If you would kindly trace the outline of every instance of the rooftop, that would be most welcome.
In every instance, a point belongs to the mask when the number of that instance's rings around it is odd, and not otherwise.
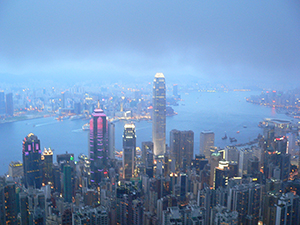
[[[165,78],[163,73],[156,73],[155,78]]]

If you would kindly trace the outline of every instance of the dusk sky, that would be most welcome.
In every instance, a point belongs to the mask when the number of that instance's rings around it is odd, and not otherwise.
[[[8,74],[26,77],[36,76],[45,77],[49,76],[58,77],[66,76],[83,79],[96,76],[100,79],[108,77],[134,77],[152,81],[156,72],[163,72],[167,79],[180,80],[184,79],[197,80],[213,80],[228,81],[235,80],[243,83],[251,81],[256,82],[260,80],[295,85],[300,85],[300,2],[295,0],[283,1],[270,0],[266,1],[243,1],[239,0],[221,1],[111,1],[0,1],[0,74],[2,78]]]

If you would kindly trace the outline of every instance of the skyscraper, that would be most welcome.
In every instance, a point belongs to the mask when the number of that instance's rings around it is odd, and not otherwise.
[[[62,96],[61,97],[61,107],[62,109],[66,108],[66,92],[61,92]]]
[[[211,152],[210,151],[213,146],[214,148],[214,140],[215,136],[213,132],[211,131],[202,131],[200,134],[200,154],[204,154],[205,156],[205,158],[210,159]]]
[[[174,84],[173,87],[173,97],[177,98],[178,96],[178,84]]]
[[[7,181],[6,182],[5,177],[0,177],[0,224],[14,225],[17,224],[17,213],[18,215],[17,205],[18,205],[16,193],[16,186],[15,182],[11,181]]]
[[[63,194],[65,202],[71,202],[72,200],[72,191],[71,174],[71,169],[70,165],[64,165],[63,170],[63,180],[64,190]]]
[[[142,159],[143,163],[147,166],[145,167],[152,166],[153,166],[153,142],[149,142],[151,141],[147,142],[142,142]]]
[[[291,191],[287,193],[282,195],[275,206],[276,212],[276,220],[275,224],[281,224],[285,225],[298,224],[300,223],[300,215],[299,217],[300,209],[300,202],[299,197],[298,195],[294,195]]]
[[[130,179],[134,173],[135,162],[136,152],[136,144],[135,125],[133,124],[125,124],[124,128],[123,139],[123,178],[126,179]]]
[[[43,175],[44,173],[43,179],[43,183],[47,184],[50,183],[52,184],[53,182],[53,173],[52,169],[53,163],[53,152],[49,147],[48,151],[45,147],[44,150],[42,154],[43,168]]]
[[[185,166],[190,166],[193,157],[194,139],[194,132],[190,130],[191,131],[186,131],[172,130],[170,133],[170,145],[171,155],[175,161],[175,164],[176,170],[181,168],[181,169]]]
[[[115,159],[115,124],[111,122],[109,122],[108,125],[108,155],[110,159]]]
[[[29,203],[28,194],[24,192],[21,192],[19,195],[20,212],[21,216],[21,223],[22,225],[25,224],[25,225],[29,224],[29,214],[30,216],[29,209]]]
[[[13,101],[13,95],[12,93],[8,93],[7,95],[6,93],[6,114],[10,116],[13,116],[14,112]]]
[[[4,115],[6,112],[5,100],[5,96],[3,91],[0,91],[0,115]]]
[[[23,165],[24,171],[25,185],[26,187],[30,186],[38,188],[40,188],[42,184],[42,178],[41,159],[40,140],[32,133],[30,133],[24,138],[23,143],[23,152],[22,150],[23,158]]]
[[[153,84],[153,106],[152,127],[152,136],[154,147],[154,155],[163,155],[166,151],[166,145],[165,147],[166,139],[166,95],[165,78],[163,74],[164,73],[157,73],[155,76]]]
[[[93,111],[92,117],[93,117],[90,121],[90,125],[89,148],[89,158],[91,162],[90,166],[91,170],[91,185],[98,184],[107,172],[108,156],[108,123],[107,118],[100,106],[98,104],[98,108]]]
[[[239,218],[239,224],[257,224],[259,219],[260,204],[260,200],[261,186],[258,184],[254,183],[251,183],[247,184],[243,184],[237,185],[231,188],[229,188],[228,205],[227,206],[229,210],[236,211],[239,213],[238,220]]]
[[[242,148],[241,150],[240,148],[239,155],[239,176],[241,177],[246,174],[247,174],[248,164],[249,159],[252,158],[253,153],[252,149],[246,148]]]
[[[153,154],[153,142],[142,142],[142,160],[145,165],[146,169],[146,173],[149,177],[153,177],[153,167],[154,163]]]

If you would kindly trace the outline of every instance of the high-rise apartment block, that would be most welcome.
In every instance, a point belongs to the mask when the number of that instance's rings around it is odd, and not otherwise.
[[[237,185],[229,189],[228,204],[228,209],[232,210],[233,211],[237,211],[239,214],[238,218],[239,220],[239,224],[258,224],[259,219],[260,207],[261,202],[260,201],[261,189],[261,185],[254,183],[250,183],[248,184],[243,184]]]
[[[186,131],[172,130],[170,133],[170,146],[171,156],[175,161],[175,166],[176,170],[178,170],[183,167],[190,166],[193,158],[194,146],[194,132],[190,130],[191,131]]]
[[[164,155],[166,151],[166,97],[166,93],[165,78],[163,74],[164,73],[157,73],[155,76],[153,84],[153,105],[152,126],[152,136],[154,147],[154,155],[156,156],[160,155]]]
[[[205,158],[210,159],[211,155],[211,148],[214,147],[214,142],[215,134],[211,131],[202,131],[200,134],[200,154],[204,154],[205,156]]]
[[[210,224],[215,225],[220,225],[218,224],[227,225],[238,225],[238,212],[228,210],[225,206],[217,205],[212,210],[212,212],[210,220],[211,220]]]
[[[252,150],[248,148],[242,148],[241,150],[240,148],[239,155],[239,176],[241,177],[245,174],[247,174],[248,164],[250,158],[252,158]]]
[[[299,224],[300,222],[300,203],[299,196],[289,192],[290,193],[283,194],[278,201],[279,202],[275,205],[276,209],[276,220],[275,224],[281,224],[286,225]]]
[[[14,112],[13,98],[13,94],[12,93],[8,93],[7,95],[6,93],[6,114],[10,116],[13,116]]]
[[[173,97],[176,98],[178,97],[178,84],[174,84],[173,87]]]
[[[5,177],[0,177],[0,224],[10,224],[14,225],[17,224],[17,220],[18,208],[18,204],[16,192],[16,186],[15,182],[11,181],[6,181]]]
[[[49,149],[44,148],[44,150],[42,154],[43,172],[43,183],[46,184],[50,183],[51,185],[53,182],[53,169],[52,171],[53,163],[53,152],[50,147]]]
[[[3,91],[0,91],[0,115],[5,115],[6,111],[5,100],[5,95]]]
[[[115,124],[111,122],[109,122],[108,125],[108,155],[110,159],[115,159]]]
[[[64,165],[63,170],[63,182],[64,188],[63,194],[65,202],[67,202],[71,203],[72,201],[72,190],[71,175],[72,167],[71,169],[70,165]]]
[[[152,166],[153,166],[153,142],[149,142],[151,141],[147,142],[142,142],[142,159],[143,163],[147,166],[145,167]]]
[[[9,176],[13,178],[18,177],[20,177],[24,175],[23,166],[22,162],[21,161],[17,161],[13,162],[13,160],[9,165]]]

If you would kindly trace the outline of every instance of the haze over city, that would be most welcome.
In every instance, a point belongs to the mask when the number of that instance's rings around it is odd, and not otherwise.
[[[83,3],[82,1],[2,1],[0,8],[0,72],[2,81],[8,81],[10,77],[19,81],[31,79],[75,82],[96,79],[98,83],[103,80],[119,81],[126,77],[138,82],[151,79],[156,72],[163,72],[170,82],[183,82],[183,76],[186,81],[235,83],[243,85],[264,82],[269,86],[295,86],[299,84],[300,58],[300,28],[299,1],[293,1],[141,1],[91,1]]]
[[[300,83],[300,2],[295,0],[285,1],[242,1],[238,0],[224,1],[130,1],[71,0],[29,1],[1,1],[0,6],[0,224],[15,225],[142,225],[255,225],[300,224]]]

